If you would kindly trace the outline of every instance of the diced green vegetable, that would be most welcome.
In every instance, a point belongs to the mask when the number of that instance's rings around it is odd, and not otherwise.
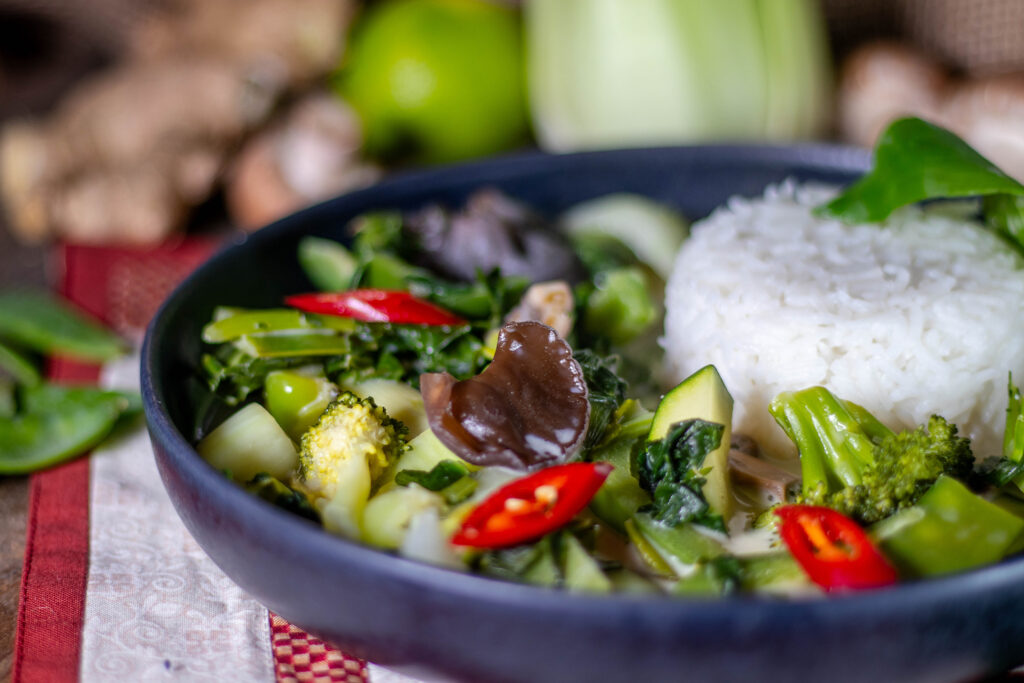
[[[941,476],[914,506],[901,511],[874,526],[872,532],[887,557],[906,575],[920,577],[933,576],[961,571],[993,563],[1002,559],[1024,531],[1024,520],[971,492],[961,483],[948,476]]]
[[[280,370],[268,373],[264,385],[264,402],[267,409],[291,438],[297,442],[304,432],[314,424],[329,404],[338,394],[338,388],[325,378],[294,370]]]
[[[740,560],[732,556],[722,555],[700,564],[693,572],[680,579],[675,585],[673,589],[674,594],[687,597],[714,597],[731,594],[739,590],[741,584],[743,568]]]
[[[382,477],[382,486],[388,482],[393,481],[399,472],[406,470],[429,471],[442,462],[448,460],[461,463],[472,471],[478,468],[463,461],[437,439],[438,438],[428,429],[409,441],[408,447],[387,470]]]
[[[651,499],[647,492],[643,490],[637,480],[630,472],[631,462],[635,451],[642,447],[646,438],[646,429],[642,434],[621,433],[592,453],[592,460],[596,462],[608,462],[615,466],[590,503],[590,509],[603,521],[623,532],[625,523],[643,506],[650,504]]]
[[[240,409],[202,439],[196,447],[199,454],[217,470],[229,472],[237,481],[247,482],[262,472],[281,480],[287,480],[299,463],[294,443],[270,413],[258,403],[251,403]]]
[[[715,558],[725,553],[720,542],[708,535],[699,531],[692,525],[667,526],[659,522],[648,514],[641,512],[635,515],[631,521],[636,534],[630,534],[631,540],[635,541],[638,535],[654,550],[664,563],[661,567],[653,566],[657,570],[661,570],[667,565],[673,575],[680,576],[688,574],[691,566]]]
[[[672,425],[687,419],[695,418],[722,425],[721,439],[717,447],[707,455],[700,465],[705,482],[701,491],[712,511],[726,518],[731,514],[732,500],[727,460],[730,446],[733,400],[716,368],[711,364],[696,371],[664,396],[658,406],[652,424],[649,440],[663,439],[669,432]]]
[[[589,554],[578,539],[571,534],[565,533],[560,536],[561,540],[560,548],[562,555],[562,563],[564,574],[564,587],[570,591],[597,593],[609,593],[612,589],[611,582],[594,559]]]
[[[583,310],[583,327],[588,334],[605,336],[614,344],[625,344],[642,334],[658,319],[659,311],[652,298],[651,289],[644,272],[638,267],[630,266],[599,273],[594,280],[595,287],[586,299]]]
[[[349,289],[357,269],[357,260],[345,247],[336,241],[307,235],[298,244],[298,261],[309,279],[317,289],[327,292],[341,291]]]
[[[429,508],[440,508],[444,505],[440,496],[419,486],[409,486],[396,488],[373,496],[366,505],[362,518],[363,540],[375,546],[390,549],[396,549],[400,547],[413,517]]]
[[[621,193],[606,195],[575,205],[561,217],[561,223],[570,239],[577,245],[581,238],[586,239],[595,235],[611,237],[629,249],[635,257],[653,269],[663,280],[667,280],[674,263],[675,256],[689,232],[688,223],[678,212],[662,204],[641,195]]]
[[[404,383],[388,379],[372,378],[355,383],[346,384],[344,388],[359,396],[372,397],[377,404],[384,407],[390,417],[401,422],[407,427],[410,438],[414,438],[427,429],[427,421],[422,397],[419,391]]]
[[[122,355],[126,349],[124,342],[111,332],[66,303],[48,294],[37,292],[0,292],[0,337],[26,348],[49,354],[61,355],[95,361],[107,361]]]
[[[121,418],[140,411],[138,395],[81,387],[65,387],[47,383],[25,389],[21,395],[21,409],[6,419],[0,419],[0,474],[23,474],[58,464],[95,447],[107,437]]]
[[[546,536],[536,544],[538,552],[535,558],[522,574],[521,578],[529,583],[542,586],[555,587],[561,585],[563,577],[553,545],[553,536]]]

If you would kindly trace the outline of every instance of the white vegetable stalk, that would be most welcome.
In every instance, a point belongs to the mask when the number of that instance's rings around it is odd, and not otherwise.
[[[530,103],[536,132],[543,147],[554,151],[686,143],[709,140],[786,140],[815,137],[824,126],[829,103],[830,69],[824,23],[815,0],[527,0],[525,5]]]

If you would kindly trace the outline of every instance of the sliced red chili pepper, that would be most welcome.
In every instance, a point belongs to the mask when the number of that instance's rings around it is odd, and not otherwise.
[[[863,529],[852,519],[830,508],[806,505],[787,505],[776,509],[775,513],[781,520],[780,535],[794,557],[813,582],[829,591],[848,589],[864,589],[881,587],[897,582],[897,572],[874,546]]]
[[[386,322],[400,324],[451,326],[462,324],[466,321],[447,310],[400,290],[357,289],[341,292],[301,294],[286,297],[285,302],[290,306],[307,312],[340,316],[367,322]]]
[[[550,467],[513,481],[496,491],[472,511],[452,538],[452,544],[480,548],[500,548],[521,544],[538,538],[567,524],[588,504],[614,467],[607,463],[570,463]]]

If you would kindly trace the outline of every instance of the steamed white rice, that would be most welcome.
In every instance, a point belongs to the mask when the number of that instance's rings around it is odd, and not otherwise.
[[[897,212],[883,225],[847,225],[813,216],[809,209],[833,196],[834,189],[786,184],[768,189],[762,199],[735,198],[697,225],[679,253],[666,292],[666,328],[663,340],[670,379],[678,381],[708,363],[716,365],[735,401],[734,430],[754,437],[767,451],[780,455],[794,450],[767,410],[768,402],[779,392],[821,384],[843,398],[862,404],[895,430],[918,425],[934,414],[943,415],[973,439],[976,457],[999,453],[1007,403],[1007,372],[1024,381],[1024,261],[995,236],[962,217],[913,207]]]

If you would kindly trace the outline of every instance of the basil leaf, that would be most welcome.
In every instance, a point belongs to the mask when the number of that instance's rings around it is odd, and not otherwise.
[[[836,218],[850,223],[882,221],[899,207],[930,199],[963,197],[1024,196],[1024,186],[1005,173],[950,131],[917,118],[904,118],[892,122],[879,139],[875,149],[874,169],[830,202],[816,209],[817,215]],[[1021,203],[999,199],[995,227],[1012,235],[1022,232]],[[1016,223],[1012,218],[1016,209]]]

